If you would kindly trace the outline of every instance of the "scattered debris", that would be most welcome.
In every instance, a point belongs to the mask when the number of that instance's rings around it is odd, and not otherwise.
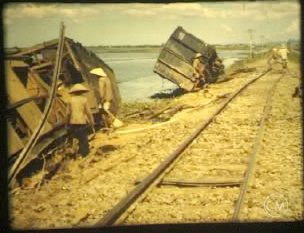
[[[144,121],[149,121],[151,120],[152,122],[163,121],[167,121],[178,112],[184,109],[189,108],[193,108],[193,106],[191,106],[184,104],[170,104],[172,105],[168,105],[160,109],[151,108],[149,109],[145,109],[141,111],[136,111],[132,113],[131,113],[125,118],[128,119],[140,119]]]

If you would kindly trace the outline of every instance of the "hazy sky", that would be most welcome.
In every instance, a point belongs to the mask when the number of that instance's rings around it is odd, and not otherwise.
[[[62,20],[66,26],[66,36],[71,38],[85,45],[121,45],[160,44],[165,43],[176,27],[181,26],[187,31],[195,35],[206,42],[212,44],[241,43],[248,43],[249,39],[248,29],[254,29],[253,38],[258,44],[262,41],[261,36],[265,37],[264,41],[283,41],[291,38],[300,39],[300,4],[296,1],[290,1],[278,2],[271,2],[203,3],[196,2],[192,3],[152,4],[53,4],[41,4],[23,3],[6,5],[4,10],[5,47],[18,46],[23,47],[58,38],[60,24]]]

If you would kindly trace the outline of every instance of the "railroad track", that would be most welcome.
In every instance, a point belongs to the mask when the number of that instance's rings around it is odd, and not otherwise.
[[[174,222],[179,219],[184,222],[227,220],[239,221],[247,190],[253,183],[252,177],[255,167],[256,159],[263,136],[264,125],[271,108],[271,99],[277,84],[284,75],[268,75],[269,70],[252,79],[233,94],[217,109],[215,113],[200,125],[191,136],[184,141],[180,146],[147,177],[143,181],[138,181],[136,187],[99,221],[95,226],[104,226],[116,224],[130,224],[163,223]],[[244,112],[243,105],[250,107],[248,112]],[[231,115],[236,116],[231,119]]]

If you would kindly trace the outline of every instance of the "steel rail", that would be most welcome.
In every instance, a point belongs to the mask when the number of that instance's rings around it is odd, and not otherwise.
[[[52,106],[55,94],[56,94],[56,90],[57,80],[59,76],[61,67],[61,60],[63,52],[64,42],[64,30],[65,28],[63,23],[61,23],[60,31],[60,35],[57,49],[56,60],[55,71],[53,74],[53,80],[51,90],[50,97],[46,106],[42,117],[37,127],[31,136],[31,137],[25,148],[22,151],[18,157],[18,158],[9,171],[8,177],[9,181],[9,185],[10,184],[17,174],[19,170],[27,155],[31,152],[35,145],[43,128],[44,124],[46,121]]]
[[[201,132],[211,123],[218,114],[222,112],[229,103],[238,95],[251,84],[258,80],[258,79],[262,77],[270,71],[270,68],[257,77],[251,80],[238,90],[229,98],[217,109],[215,113],[202,123],[175,151],[152,172],[152,174],[147,177],[139,184],[127,195],[109,212],[99,221],[94,226],[107,226],[112,225],[119,219],[121,215],[125,213],[132,204],[150,187],[157,185],[155,181],[159,178],[182,153]]]
[[[265,121],[267,118],[271,110],[271,103],[273,94],[278,83],[284,75],[286,73],[284,73],[276,80],[271,88],[266,100],[266,104],[264,108],[264,111],[262,119],[261,118],[259,129],[253,147],[253,149],[249,157],[248,168],[246,172],[244,180],[242,184],[241,184],[239,196],[235,207],[232,219],[233,222],[238,222],[240,217],[241,211],[243,207],[245,199],[245,196],[247,192],[249,184],[252,183],[253,176],[255,169],[254,169],[256,161],[256,157],[259,151],[264,132]]]

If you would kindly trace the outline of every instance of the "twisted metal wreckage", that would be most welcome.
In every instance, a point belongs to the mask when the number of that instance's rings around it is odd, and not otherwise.
[[[113,70],[93,53],[89,51],[80,44],[65,36],[62,32],[60,38],[20,50],[5,57],[5,66],[7,87],[8,105],[6,109],[7,116],[9,164],[15,167],[19,159],[23,157],[18,169],[12,169],[14,173],[21,170],[41,154],[66,136],[68,132],[64,126],[67,122],[66,107],[69,99],[68,88],[77,83],[81,83],[89,89],[88,98],[91,111],[97,124],[108,125],[107,119],[102,119],[98,105],[100,101],[98,78],[89,72],[92,68],[100,67],[104,70],[111,81],[111,87],[113,94],[113,99],[110,112],[117,116],[121,101],[120,94]],[[217,64],[218,58],[215,48],[187,32],[179,26],[172,34],[161,51],[157,60],[153,71],[163,78],[167,79],[187,91],[193,91],[197,84],[197,79],[193,65],[193,59],[197,53],[201,54],[200,61],[206,68],[207,82],[216,82],[218,76],[224,73],[223,63]],[[51,106],[45,120],[40,129],[35,143],[31,142],[37,130],[39,120],[43,118],[47,109],[47,104]],[[24,153],[31,143],[33,148]],[[51,98],[53,103],[49,104]],[[8,175],[12,177],[16,175]]]

